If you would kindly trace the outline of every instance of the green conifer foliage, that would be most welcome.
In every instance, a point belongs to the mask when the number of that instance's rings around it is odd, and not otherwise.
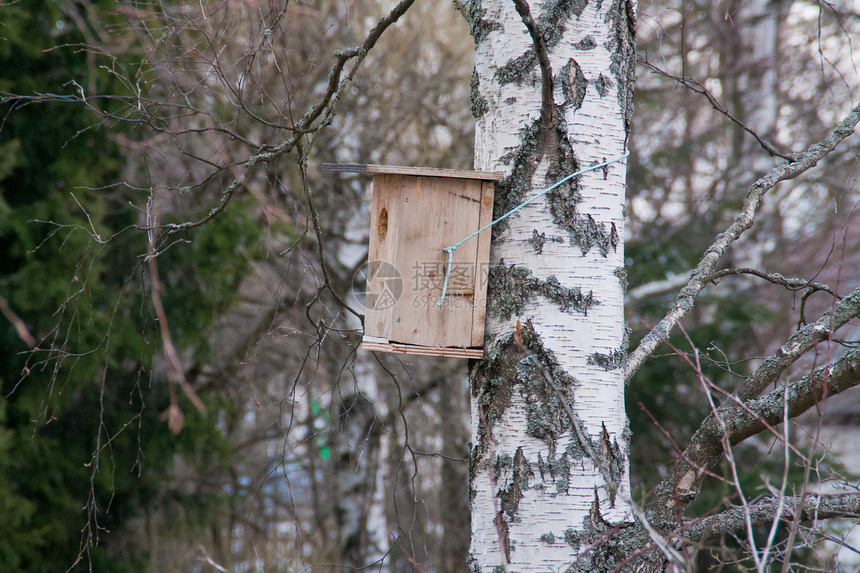
[[[171,508],[173,517],[199,527],[224,494],[217,492],[181,494],[169,490],[167,476],[178,456],[197,467],[221,467],[230,454],[215,427],[217,407],[202,415],[183,401],[184,431],[176,437],[161,416],[169,405],[167,378],[150,364],[163,343],[150,304],[146,272],[147,234],[141,227],[140,212],[127,206],[145,201],[145,193],[117,183],[128,158],[105,134],[122,130],[79,104],[39,96],[46,93],[77,96],[80,89],[122,95],[125,89],[107,69],[129,64],[79,48],[87,40],[67,11],[81,8],[36,1],[0,6],[0,95],[15,93],[31,99],[2,98],[0,106],[0,297],[9,315],[0,324],[0,571],[49,572],[92,569],[101,572],[144,570],[148,560],[138,547],[112,547],[109,534],[143,513]],[[192,357],[208,354],[205,326],[212,322],[216,310],[229,302],[253,254],[258,228],[238,201],[235,209],[204,228],[189,232],[158,261],[174,342]],[[94,100],[89,103],[100,111],[123,112],[123,100]],[[110,20],[114,2],[95,2],[89,7]],[[225,266],[223,253],[247,253]],[[33,348],[16,325],[33,337]]]

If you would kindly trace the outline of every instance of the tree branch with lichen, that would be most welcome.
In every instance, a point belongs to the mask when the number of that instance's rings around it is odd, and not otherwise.
[[[813,522],[817,520],[850,517],[860,517],[860,497],[855,493],[846,494],[810,494],[802,496],[787,496],[782,499],[782,510],[778,519],[785,521]],[[737,506],[720,513],[696,521],[684,528],[683,538],[690,542],[699,542],[724,533],[739,533],[744,531],[747,526],[744,507]],[[747,509],[753,527],[769,525],[776,516],[781,500],[771,497],[749,505]]]
[[[747,400],[760,395],[770,384],[775,384],[781,374],[804,354],[818,344],[830,339],[835,331],[842,327],[850,320],[860,315],[860,288],[857,288],[827,310],[818,320],[799,329],[775,352],[766,358],[762,364],[753,371],[737,392],[739,399]]]

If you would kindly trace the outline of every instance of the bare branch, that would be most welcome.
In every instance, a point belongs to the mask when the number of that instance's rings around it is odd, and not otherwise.
[[[542,33],[532,16],[527,0],[514,0],[514,4],[532,39],[535,53],[540,67],[542,95],[541,106],[541,117],[544,127],[550,127],[554,122],[553,103],[553,96],[554,86],[552,69],[547,46]]]
[[[819,367],[809,374],[794,383],[780,387],[761,397],[746,404],[746,408],[732,417],[729,435],[732,443],[736,444],[765,429],[766,424],[773,425],[780,423],[782,419],[783,401],[787,402],[790,418],[794,418],[810,409],[826,397],[833,396],[860,384],[860,348],[855,348],[845,353],[831,364]]]
[[[827,285],[810,281],[806,279],[786,277],[779,273],[768,273],[752,268],[727,268],[713,273],[706,279],[710,282],[714,282],[726,276],[749,274],[759,277],[772,283],[784,286],[789,290],[794,291],[805,289],[809,289],[813,291],[823,291],[828,293],[835,297],[839,296]]]
[[[35,348],[36,344],[36,340],[30,332],[25,323],[11,308],[8,302],[4,297],[0,296],[0,311],[14,327],[20,339],[31,348]]]
[[[711,468],[720,460],[725,451],[726,444],[734,445],[783,421],[784,409],[788,407],[788,417],[792,419],[805,412],[827,396],[833,396],[860,384],[860,349],[851,349],[831,364],[819,367],[796,382],[779,387],[761,398],[740,404],[736,401],[727,401],[705,419],[694,435],[682,458],[677,461],[671,474],[660,485],[651,508],[659,526],[675,526],[684,506],[695,498],[700,489],[704,474],[700,468]],[[720,419],[726,422],[725,432],[721,426]]]
[[[306,200],[317,241],[317,248],[320,267],[323,275],[324,283],[312,298],[306,305],[306,310],[310,309],[317,301],[323,289],[328,289],[337,300],[340,305],[358,318],[364,326],[364,315],[351,307],[334,287],[331,280],[324,249],[324,240],[317,210],[313,203],[313,198],[307,175],[307,157],[304,148],[301,144],[297,147],[299,155],[298,160],[302,186]]]
[[[806,279],[798,278],[786,277],[779,273],[768,273],[752,268],[728,268],[714,273],[707,279],[716,284],[719,279],[726,276],[748,274],[756,276],[775,284],[784,286],[790,291],[795,292],[803,289],[807,290],[800,296],[800,302],[798,324],[798,329],[806,323],[805,312],[807,300],[816,292],[823,291],[838,299],[839,297],[834,290],[825,284],[810,281]]]
[[[186,395],[201,413],[206,413],[206,407],[186,379],[184,368],[171,338],[167,317],[159,294],[163,287],[160,282],[155,251],[157,219],[152,213],[151,201],[148,210],[148,214],[150,230],[147,259],[149,264],[151,283],[151,298],[159,324],[165,357],[167,364],[166,372],[169,384],[170,405],[162,418],[167,419],[170,429],[174,434],[178,434],[183,426],[183,416],[179,407],[174,385],[178,383]]]
[[[724,233],[719,234],[716,240],[706,251],[687,284],[679,293],[674,303],[663,319],[641,340],[639,345],[629,356],[626,367],[625,380],[629,382],[644,362],[661,342],[666,339],[673,328],[693,307],[695,299],[708,282],[708,277],[727,248],[752,226],[764,194],[782,181],[795,178],[813,167],[831,152],[844,139],[851,135],[860,119],[860,104],[859,102],[839,124],[832,134],[823,140],[812,145],[799,155],[794,163],[782,165],[772,168],[768,174],[760,178],[751,185],[741,211]]]

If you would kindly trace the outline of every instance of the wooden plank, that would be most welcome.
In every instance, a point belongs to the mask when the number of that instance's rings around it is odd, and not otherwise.
[[[466,179],[475,179],[489,181],[500,181],[505,177],[503,172],[488,172],[465,170],[456,170],[424,167],[394,166],[371,164],[337,163],[324,163],[322,166],[323,170],[330,171],[363,172],[386,174],[439,177]]]
[[[474,299],[474,306],[472,320],[472,334],[470,347],[483,347],[483,342],[486,312],[490,249],[492,232],[491,228],[482,232],[473,240],[477,241],[475,272],[476,279]],[[479,223],[477,228],[481,228],[492,222],[494,195],[494,183],[485,180],[482,185]]]
[[[477,246],[473,241],[465,244],[455,250],[447,297],[441,308],[436,303],[440,301],[448,257],[442,249],[478,229],[481,181],[458,179],[443,179],[397,175],[392,177],[414,180],[411,197],[404,197],[403,217],[399,224],[405,226],[397,259],[399,267],[409,269],[409,297],[406,297],[391,330],[389,340],[433,347],[470,347],[474,298],[474,264]],[[432,193],[426,190],[431,185]]]
[[[448,348],[450,347],[437,348],[418,345],[391,343],[385,343],[367,340],[363,340],[360,347],[364,350],[390,352],[436,356],[447,357],[453,357],[477,359],[483,358],[483,349],[477,348]]]

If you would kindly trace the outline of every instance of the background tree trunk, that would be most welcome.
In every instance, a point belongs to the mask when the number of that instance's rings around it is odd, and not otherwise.
[[[628,479],[628,433],[623,396],[623,360],[626,346],[623,313],[625,278],[623,257],[625,166],[624,160],[578,176],[494,227],[489,284],[485,360],[474,364],[470,372],[472,399],[472,462],[471,471],[472,531],[471,564],[474,571],[508,570],[517,572],[560,570],[579,562],[594,571],[607,556],[591,547],[614,525],[632,523]],[[552,2],[496,0],[470,4],[465,10],[476,44],[476,64],[472,82],[472,110],[477,119],[475,168],[506,172],[506,179],[496,187],[496,218],[542,189],[578,170],[624,155],[632,106],[634,2]]]

